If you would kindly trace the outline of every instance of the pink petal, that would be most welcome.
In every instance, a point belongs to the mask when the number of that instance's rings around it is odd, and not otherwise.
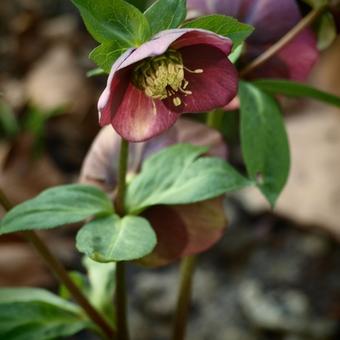
[[[191,30],[177,39],[171,46],[172,47],[177,50],[185,47],[194,45],[203,44],[209,45],[219,49],[227,56],[228,56],[231,51],[232,46],[232,42],[229,38],[218,35],[209,31],[195,29],[197,30]]]
[[[233,64],[228,60],[223,52],[217,48],[206,45],[196,45],[183,48],[179,50],[182,55],[184,64],[189,70],[203,69],[203,73],[192,73],[185,71],[185,78],[189,83],[187,89],[193,93],[190,95],[182,96],[183,105],[175,108],[171,100],[163,101],[171,110],[185,112],[197,112],[208,111],[215,108],[227,105],[235,96],[237,92],[237,72]]]
[[[150,40],[146,42],[132,52],[119,66],[116,70],[121,69],[147,58],[157,56],[162,54],[170,47],[177,48],[200,43],[204,43],[216,46],[221,49],[227,54],[229,54],[232,46],[232,43],[230,39],[216,34],[206,30],[187,28],[180,29],[173,29],[161,31]]]
[[[140,90],[130,83],[126,91],[122,102],[114,116],[112,118],[111,123],[114,129],[125,139],[132,142],[138,142],[146,140],[159,134],[171,127],[175,122],[179,115],[179,114],[170,110],[159,100],[155,100],[145,95],[143,91]]]

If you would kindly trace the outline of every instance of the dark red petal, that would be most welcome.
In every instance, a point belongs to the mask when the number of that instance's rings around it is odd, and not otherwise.
[[[135,87],[132,83],[129,83],[123,99],[116,113],[112,118],[111,124],[121,137],[132,142],[140,142],[151,138],[161,133],[169,128],[174,124],[180,114],[167,109],[161,100],[154,100],[150,97],[146,96],[144,92]]]
[[[220,50],[227,56],[231,51],[232,45],[232,41],[228,38],[224,37],[208,31],[196,29],[189,31],[177,39],[171,46],[172,48],[177,49],[181,49],[185,47],[201,44],[209,45],[216,48]]]
[[[122,101],[129,84],[129,75],[130,73],[128,69],[124,69],[117,72],[109,84],[110,87],[105,89],[100,98],[98,104],[99,117],[99,121],[100,127],[111,123],[112,119],[114,116]]]
[[[219,197],[214,199],[187,205],[180,205],[174,206],[174,208],[185,223],[189,241],[181,256],[186,256],[202,252],[206,250],[216,243],[222,236],[227,225],[227,222],[223,206],[223,198]]]
[[[98,102],[98,106],[99,120],[101,126],[108,125],[111,121],[111,115],[114,114],[120,103],[123,94],[126,88],[129,80],[125,77],[128,70],[123,70],[118,72],[119,68],[124,61],[130,56],[134,49],[130,48],[121,55],[115,62],[112,66],[107,82],[106,87],[100,97]],[[112,91],[118,91],[117,96],[113,99]]]
[[[148,219],[156,234],[157,238],[157,245],[151,254],[138,261],[141,264],[148,266],[160,266],[168,264],[181,257],[189,242],[189,237],[187,232],[185,223],[172,206],[154,206],[143,212],[142,216]]]
[[[316,44],[316,38],[312,31],[308,29],[306,29],[298,35],[294,40],[289,43],[282,49],[278,52],[277,56],[280,60],[286,64],[289,71],[289,79],[300,81],[302,81],[306,79],[316,61],[318,60],[319,54]]]
[[[294,39],[283,48],[274,56],[248,76],[251,78],[257,78],[261,77],[268,78],[281,78],[290,79],[298,81],[304,81],[309,74],[313,66],[318,59],[319,53],[316,47],[316,39],[313,33],[308,28],[302,32]],[[248,59],[251,59],[260,54],[269,46],[259,47],[253,46],[249,48],[248,55]]]
[[[237,72],[234,66],[219,49],[206,45],[196,45],[180,49],[185,67],[191,70],[203,69],[203,73],[191,73],[185,70],[185,77],[189,84],[186,90],[192,91],[192,95],[182,96],[184,104],[178,107],[174,106],[171,100],[163,101],[171,110],[185,112],[203,112],[227,105],[235,96],[237,92]]]
[[[147,209],[143,214],[150,222],[157,235],[157,246],[151,254],[138,261],[139,263],[149,266],[159,266],[168,264],[182,257],[202,252],[210,247],[218,241],[221,237],[227,224],[224,212],[221,198],[217,198],[211,200],[200,202],[194,204],[170,206],[157,206]]]

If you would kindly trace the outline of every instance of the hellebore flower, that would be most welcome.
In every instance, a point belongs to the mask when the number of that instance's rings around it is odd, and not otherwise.
[[[162,205],[150,207],[143,212],[143,216],[149,220],[156,233],[158,242],[152,253],[139,261],[142,265],[155,266],[165,265],[184,256],[202,252],[210,247],[220,239],[227,224],[223,206],[223,199],[219,197],[214,199],[192,204],[169,206]],[[131,144],[129,150],[129,166],[128,177],[137,174],[143,159],[165,147],[175,143],[186,142],[197,145],[204,145],[210,147],[209,155],[226,158],[226,147],[220,134],[215,130],[209,128],[202,124],[183,119],[179,119],[175,125],[165,133],[144,143]],[[118,165],[120,138],[110,127],[105,127],[99,133],[86,157],[81,171],[80,182],[97,185],[108,192],[113,192],[116,186],[116,181],[118,170]]]
[[[244,64],[248,63],[261,54],[284,35],[301,20],[301,16],[296,0],[241,0],[237,1],[233,0],[188,0],[189,14],[191,18],[200,15],[218,13],[235,17],[242,22],[249,23],[255,27],[255,31],[247,40],[244,54],[240,61]],[[250,78],[266,77],[275,78],[282,78],[302,81],[306,79],[312,67],[318,58],[318,51],[316,47],[316,40],[315,36],[311,30],[306,28],[272,57],[272,58],[249,74]]]
[[[149,41],[135,49],[129,49],[113,64],[106,87],[99,100],[98,105],[101,126],[112,124],[113,128],[126,140],[134,142],[143,141],[159,134],[171,127],[182,113],[201,112],[224,106],[236,95],[237,87],[237,71],[227,57],[231,50],[232,44],[231,40],[206,30],[190,29],[173,29],[160,32]]]

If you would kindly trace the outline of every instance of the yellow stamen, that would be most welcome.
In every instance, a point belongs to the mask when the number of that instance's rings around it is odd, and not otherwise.
[[[182,102],[180,98],[178,97],[174,97],[173,99],[173,103],[176,107],[181,105],[181,101]]]
[[[196,74],[203,73],[203,69],[201,69],[191,70],[184,66],[183,65],[184,70],[185,70],[190,73],[194,73]]]
[[[189,83],[184,76],[184,71],[196,74],[203,73],[203,69],[190,70],[183,65],[183,61],[180,52],[171,49],[164,53],[163,55],[149,58],[144,61],[133,70],[132,79],[133,84],[140,89],[143,90],[146,95],[154,99],[158,99],[162,100],[172,96],[172,103],[177,107],[181,105],[182,101],[178,94],[179,92],[187,96],[193,93],[187,89]]]

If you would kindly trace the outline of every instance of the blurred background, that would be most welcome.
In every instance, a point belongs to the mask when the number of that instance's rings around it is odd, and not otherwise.
[[[275,211],[271,211],[257,190],[248,190],[228,196],[226,208],[231,224],[223,239],[212,249],[201,255],[195,279],[193,303],[187,339],[246,340],[278,339],[287,340],[340,340],[340,110],[308,100],[285,100],[285,115],[292,153],[292,168],[288,184],[279,200]],[[69,0],[1,0],[0,5],[0,186],[15,204],[32,197],[47,187],[77,181],[82,162],[91,143],[99,130],[97,119],[96,102],[105,85],[106,76],[86,78],[86,73],[96,66],[86,56],[97,45],[85,30],[77,11]],[[131,265],[128,272],[130,325],[133,340],[167,339],[175,303],[178,274],[178,263],[159,269],[146,269]],[[58,284],[33,249],[18,234],[0,237],[0,286],[41,286],[57,291]],[[322,55],[308,82],[318,88],[340,95],[340,39],[338,38]],[[74,238],[78,226],[71,226],[40,234],[69,270],[81,270],[81,256],[75,251]],[[236,165],[238,149],[237,143],[233,150]],[[143,1],[134,1],[140,7]]]

